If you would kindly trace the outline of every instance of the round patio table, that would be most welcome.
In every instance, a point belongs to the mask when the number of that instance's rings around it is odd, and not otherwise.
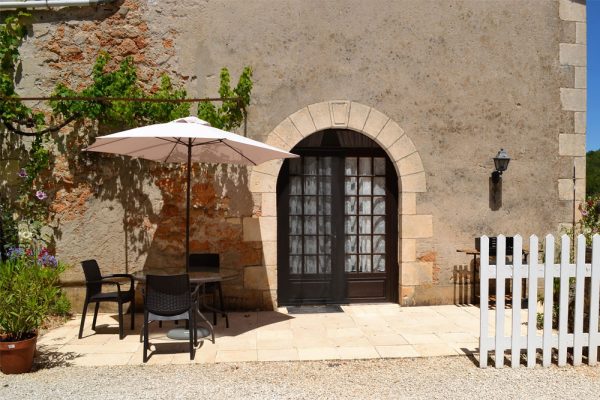
[[[238,273],[205,272],[189,272],[188,274],[190,278],[190,283],[195,284],[202,284],[214,282],[219,282],[228,281],[236,279],[239,275]],[[147,271],[140,271],[133,274],[134,280],[141,282],[146,282],[146,275],[171,275],[164,272],[166,271],[155,271],[149,270]]]
[[[228,281],[236,279],[240,275],[237,273],[205,272],[189,272],[190,284],[201,286],[202,294],[204,294],[204,285],[208,283]],[[200,311],[200,306],[201,306],[211,311],[214,311],[225,315],[228,328],[228,318],[227,314],[224,310],[220,310],[210,306],[204,302],[205,295],[202,295],[202,304],[198,303],[197,315],[208,325],[208,329],[212,337],[212,342],[215,342],[213,326]],[[133,274],[132,273],[134,280],[145,284],[147,275],[170,275],[165,273],[165,271],[157,271],[147,270],[145,271],[140,271]]]

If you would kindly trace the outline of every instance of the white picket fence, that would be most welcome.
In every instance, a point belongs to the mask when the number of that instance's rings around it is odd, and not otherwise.
[[[510,351],[512,368],[518,368],[521,360],[521,350],[526,350],[527,367],[532,368],[536,363],[538,349],[542,350],[542,366],[546,367],[550,365],[552,360],[552,349],[558,349],[558,366],[567,365],[568,348],[572,348],[573,365],[581,365],[583,356],[583,348],[588,346],[587,361],[590,366],[597,363],[600,338],[598,327],[600,288],[600,236],[594,235],[591,264],[586,264],[585,256],[586,244],[583,235],[577,237],[575,265],[570,262],[570,238],[566,235],[561,236],[560,263],[555,264],[555,238],[549,234],[545,239],[543,262],[539,262],[539,254],[538,237],[530,236],[528,264],[523,264],[521,255],[523,247],[521,236],[515,236],[513,240],[513,256],[512,265],[506,265],[506,237],[497,236],[496,265],[489,265],[489,237],[483,236],[480,243],[480,368],[487,368],[489,351],[495,351],[495,368],[504,367],[505,351]],[[559,323],[558,330],[552,329],[553,291],[555,278],[560,278],[559,313]],[[543,332],[540,336],[536,330],[538,286],[543,278]],[[490,337],[489,281],[495,279],[495,324],[494,335]],[[569,278],[575,278],[574,327],[569,332]],[[528,291],[527,321],[521,321],[522,310],[521,305],[523,279],[527,279]],[[507,278],[512,280],[512,309],[506,309],[505,290]],[[589,297],[589,324],[584,328],[584,294]],[[505,335],[505,325],[506,313],[511,313],[512,326],[510,335]],[[526,322],[527,336],[522,335],[522,325]],[[586,278],[590,278],[588,293],[586,293]]]

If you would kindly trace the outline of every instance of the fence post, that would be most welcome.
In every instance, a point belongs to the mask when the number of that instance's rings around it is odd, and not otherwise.
[[[565,366],[567,358],[568,320],[569,305],[568,301],[569,293],[570,247],[570,239],[566,234],[561,236],[561,252],[560,275],[559,313],[558,353],[558,366]]]
[[[527,338],[527,367],[532,368],[536,365],[537,343],[536,344],[537,328],[537,281],[538,277],[537,273],[538,263],[538,240],[537,236],[533,235],[530,238],[530,249],[528,267],[528,281],[529,285],[528,290],[528,315]]]
[[[583,331],[583,317],[585,284],[585,251],[586,243],[585,236],[580,234],[577,238],[576,274],[575,305],[575,314],[573,338],[573,365],[576,366],[581,365],[582,361]]]
[[[588,361],[589,365],[597,365],[598,334],[598,324],[600,289],[600,236],[596,234],[593,236],[592,253],[591,276],[590,314],[589,325],[589,350]]]
[[[503,368],[504,364],[504,325],[505,303],[505,277],[506,273],[505,268],[505,236],[500,234],[497,238],[496,267],[496,313],[495,336],[495,364],[496,368]]]
[[[480,336],[479,340],[480,360],[480,368],[486,368],[488,363],[488,335],[489,299],[489,238],[486,236],[482,236],[480,240],[480,266],[479,270],[480,282]]]
[[[519,234],[513,237],[513,256],[512,295],[512,318],[511,359],[511,368],[517,368],[520,366],[521,319],[522,277],[521,265],[522,263],[522,238]]]
[[[551,351],[553,346],[552,339],[552,327],[553,305],[553,297],[554,259],[555,247],[554,238],[552,235],[548,234],[545,239],[545,254],[544,277],[544,310],[543,333],[543,359],[542,364],[545,368],[551,364]]]

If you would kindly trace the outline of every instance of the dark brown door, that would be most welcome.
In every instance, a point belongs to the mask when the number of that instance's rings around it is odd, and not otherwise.
[[[278,296],[280,305],[362,302],[397,301],[397,180],[393,166],[383,151],[373,142],[361,135],[360,140],[348,141],[348,135],[360,135],[349,131],[327,131],[311,141],[321,144],[316,146],[301,142],[294,150],[302,158],[285,161],[278,183]],[[332,140],[331,135],[342,136],[346,141],[360,146],[341,148],[339,138]]]

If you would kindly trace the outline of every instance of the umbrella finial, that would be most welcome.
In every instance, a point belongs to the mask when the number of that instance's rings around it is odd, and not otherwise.
[[[194,116],[187,116],[189,117],[180,118],[173,121],[171,122],[176,123],[190,123],[203,125],[208,126],[212,126],[208,122],[198,118]]]

